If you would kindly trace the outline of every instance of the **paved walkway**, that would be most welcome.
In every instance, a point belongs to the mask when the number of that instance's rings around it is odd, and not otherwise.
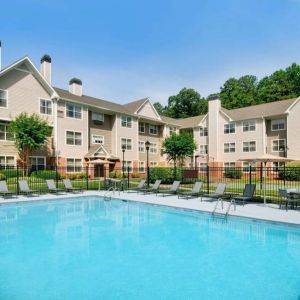
[[[235,212],[232,205],[229,214],[235,216],[247,217],[252,218],[278,222],[281,222],[300,225],[300,210],[291,210],[279,209],[277,204],[268,204],[265,206],[262,204],[248,204],[244,206],[238,204]],[[113,198],[145,203],[174,207],[184,209],[188,209],[207,212],[212,212],[215,206],[216,201],[210,202],[203,199],[202,203],[198,197],[198,199],[193,198],[188,200],[184,199],[180,199],[176,196],[169,196],[165,197],[152,195],[154,194],[145,195],[134,193],[121,192],[120,194],[117,192],[111,196],[113,201]],[[72,193],[56,195],[50,195],[48,194],[37,197],[29,197],[19,196],[18,198],[10,199],[1,199],[0,204],[11,203],[16,203],[58,199],[65,200],[63,199],[86,196],[103,196],[106,191],[87,191],[81,194],[72,194]],[[230,202],[224,202],[224,210],[219,206],[215,213],[225,214],[228,206]]]

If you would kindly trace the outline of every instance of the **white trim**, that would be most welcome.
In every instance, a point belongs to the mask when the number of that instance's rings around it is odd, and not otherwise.
[[[288,108],[288,109],[284,112],[288,114],[295,105],[299,102],[300,98],[299,96]]]
[[[52,99],[48,98],[50,99],[48,99],[44,97],[38,97],[39,101],[38,102],[39,107],[38,105],[38,113],[43,116],[53,116],[54,109],[53,108],[53,103]],[[47,114],[41,113],[41,100],[48,101],[51,103],[51,114]]]
[[[154,124],[149,124],[149,128],[148,132],[149,130],[149,135],[156,136],[160,135],[159,134],[159,130],[158,125]],[[157,128],[157,132],[158,133],[154,134],[150,132],[150,128],[151,126],[155,126]]]
[[[147,123],[138,121],[138,134],[139,133],[145,134],[146,130],[146,124]],[[140,131],[140,125],[139,127],[140,124],[144,124],[144,131]]]
[[[29,156],[29,160],[33,158],[35,159],[42,158],[43,158],[44,162],[44,167],[46,167],[46,156],[41,156],[37,155],[39,156],[33,155],[31,156]],[[36,166],[39,164],[34,164]]]
[[[125,114],[121,114],[120,117],[120,127],[123,128],[133,128],[133,117]],[[124,126],[122,124],[122,117],[126,117],[126,126]],[[128,121],[127,118],[130,118],[131,119],[130,124],[132,126],[128,127],[127,124],[128,126]]]
[[[256,132],[257,130],[257,124],[256,119],[252,119],[248,120],[245,120],[241,121],[242,132],[245,133],[252,132]],[[248,122],[254,122],[255,130],[252,130],[244,131],[244,123],[245,123]]]
[[[5,168],[7,166],[6,163],[6,157],[14,157],[14,166],[13,164],[14,168],[16,165],[16,161],[17,163],[16,158],[17,156],[13,154],[9,155],[11,154],[6,155],[8,154],[2,154],[1,152],[0,157],[2,156],[5,157]]]
[[[278,118],[276,119],[272,119],[271,122],[271,131],[273,132],[282,131],[286,131],[286,127],[287,127],[286,125],[287,121],[286,123],[286,118]],[[278,124],[280,120],[281,121],[282,119],[284,122],[284,129],[277,129],[273,130],[273,122],[274,124],[277,120]]]
[[[83,131],[80,131],[76,130],[78,131],[71,129],[73,130],[69,129],[65,129],[65,145],[67,146],[71,146],[82,147],[84,146],[83,143],[84,145],[83,140]],[[69,132],[80,133],[81,133],[81,145],[69,144],[67,144],[67,134],[68,130]],[[74,140],[75,142],[75,139]]]
[[[101,112],[91,111],[91,121],[99,121],[104,123],[105,119],[104,113]],[[93,119],[93,114],[98,114],[103,116],[103,120],[99,120]]]
[[[236,142],[223,142],[223,153],[226,154],[235,153],[237,148],[236,146]],[[235,151],[231,152],[233,151],[225,152],[225,144],[234,144],[234,147]],[[230,150],[230,147],[229,148]]]
[[[75,103],[76,104],[73,104],[74,103],[67,101],[69,102],[65,102],[64,109],[65,107],[65,114],[64,114],[66,119],[79,120],[83,120],[83,106]],[[71,105],[80,106],[81,110],[81,118],[72,117],[68,117],[67,114],[67,104],[71,104]]]
[[[145,141],[138,141],[138,153],[145,153]],[[143,147],[144,151],[139,151],[140,147],[140,143],[144,144],[143,145]]]
[[[2,89],[0,89],[0,91],[2,91],[6,92],[6,99],[7,97],[6,102],[6,107],[4,107],[0,106],[0,109],[8,109],[8,104],[9,100],[8,102],[9,98],[9,94],[8,90]]]
[[[122,139],[126,139],[126,149],[124,150],[129,151],[133,151],[133,139],[131,138],[124,137],[120,137],[120,144],[121,148],[120,149],[122,153]],[[131,149],[127,149],[127,140],[130,140],[131,142]]]
[[[147,104],[145,103],[149,103],[155,114],[159,120],[162,120],[160,116],[155,108],[148,97],[145,100],[135,112],[135,114],[137,114],[138,115],[140,110]],[[141,114],[140,116],[142,116]]]
[[[72,157],[67,157],[65,158],[66,162],[66,173],[69,174],[79,173],[83,172],[83,160],[80,156],[80,158]],[[70,159],[74,160],[74,171],[68,171],[68,159]],[[79,171],[75,171],[75,160],[80,160],[81,162],[81,170]]]
[[[275,141],[279,141],[283,140],[284,141],[284,145],[286,148],[286,139],[272,139],[271,142],[271,152],[276,153],[282,153],[286,151],[283,150],[273,151],[273,142]],[[278,146],[279,148],[279,144],[278,142]]]
[[[233,121],[231,122],[227,122],[223,124],[223,134],[225,135],[229,135],[236,134],[236,126],[237,128],[236,123],[237,122]],[[225,126],[228,125],[229,125],[229,126],[233,124],[234,126],[234,132],[231,132],[225,133]]]
[[[145,173],[146,171],[146,162],[144,161],[139,161],[138,167],[138,171],[141,173]],[[143,171],[141,171],[141,169],[140,164],[143,163],[144,164]]]
[[[219,110],[219,112],[223,114],[229,121],[229,122],[233,122],[234,121],[227,113],[222,110],[222,106]]]
[[[104,145],[105,143],[105,139],[104,135],[96,134],[92,133],[94,134],[91,134],[91,144],[96,145]],[[103,142],[101,143],[95,143],[93,139],[94,139],[94,136],[102,137]]]
[[[242,144],[242,153],[256,153],[257,151],[257,140],[248,140],[244,141],[243,139]],[[250,142],[255,142],[255,151],[244,151],[244,143],[252,143]],[[249,148],[250,150],[250,146],[249,144]]]

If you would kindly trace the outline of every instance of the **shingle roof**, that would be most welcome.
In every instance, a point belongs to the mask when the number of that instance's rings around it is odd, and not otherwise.
[[[257,118],[262,117],[268,117],[281,115],[285,113],[286,113],[287,109],[298,99],[297,98],[291,99],[290,99],[278,101],[267,103],[257,105],[241,108],[229,110],[224,108],[220,108],[226,114],[233,120],[237,121]]]
[[[145,98],[138,100],[128,103],[124,105],[123,105],[126,109],[132,113],[135,113],[148,99],[149,98]]]
[[[167,124],[180,126],[180,128],[190,128],[197,127],[201,121],[202,121],[205,116],[206,115],[198,115],[200,116],[196,116],[187,118],[177,119],[164,116],[161,116],[162,120],[167,123]]]

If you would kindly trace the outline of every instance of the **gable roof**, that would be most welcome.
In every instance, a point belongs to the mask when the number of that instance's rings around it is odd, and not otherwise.
[[[134,114],[135,113],[139,110],[139,108],[146,102],[150,100],[147,98],[142,98],[144,99],[140,99],[123,105],[127,110]]]
[[[234,109],[229,110],[224,108],[221,108],[221,112],[222,111],[234,121],[238,121],[257,118],[262,117],[269,117],[281,115],[286,114],[291,105],[298,99],[296,98],[292,99],[290,99],[261,104],[242,108]]]
[[[164,116],[161,116],[161,119],[166,123],[172,125],[178,126],[183,129],[186,128],[190,128],[197,127],[205,117],[207,115],[200,115],[192,117],[177,119]]]

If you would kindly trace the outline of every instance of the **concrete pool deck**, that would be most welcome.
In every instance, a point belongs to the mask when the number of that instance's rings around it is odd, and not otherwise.
[[[146,195],[142,194],[122,192],[116,192],[109,195],[114,199],[118,199],[157,205],[168,206],[176,208],[207,212],[211,213],[216,205],[216,201],[206,201],[204,197],[201,203],[200,198],[184,199],[180,199],[176,196],[168,196],[164,197],[151,194]],[[235,212],[233,206],[232,206],[229,213],[230,216],[237,216],[257,219],[269,221],[278,222],[300,225],[300,210],[290,210],[286,211],[283,207],[281,210],[277,204],[269,204],[265,205],[258,203],[251,203],[244,206],[238,204]],[[5,198],[7,199],[0,198],[0,205],[6,204],[21,203],[48,200],[64,199],[87,196],[104,196],[107,191],[86,191],[82,193],[62,193],[58,195],[48,194],[42,195],[38,197],[34,197],[18,196],[18,198]],[[224,209],[221,209],[221,205],[217,208],[216,213],[225,215],[229,202],[224,200]]]

